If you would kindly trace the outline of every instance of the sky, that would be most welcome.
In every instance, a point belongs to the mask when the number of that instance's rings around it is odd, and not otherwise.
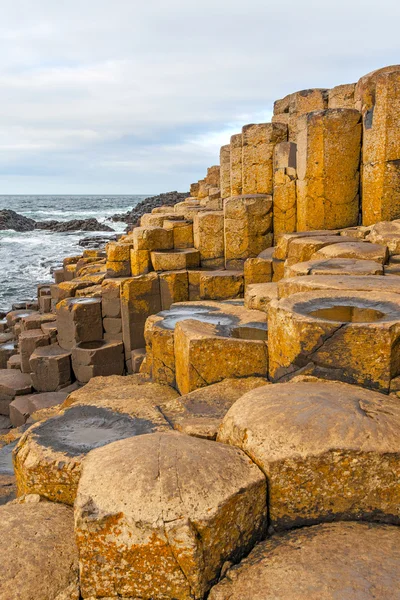
[[[315,87],[328,87],[356,81],[364,74],[386,65],[400,63],[400,2],[396,0],[336,0],[330,3],[310,0],[239,0],[69,0],[65,3],[51,0],[0,0],[0,194],[153,194],[171,190],[188,191],[190,183],[204,177],[207,167],[219,163],[219,148],[246,123],[270,121],[274,100],[294,91]]]

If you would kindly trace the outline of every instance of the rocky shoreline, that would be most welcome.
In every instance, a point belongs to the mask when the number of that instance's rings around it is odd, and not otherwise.
[[[172,206],[184,200],[190,195],[189,192],[180,192],[174,191],[165,193],[155,196],[146,198],[138,204],[130,211],[120,214],[116,214],[111,217],[111,220],[116,221],[122,221],[128,224],[128,229],[137,226],[141,217],[145,214],[150,212],[155,208],[163,206]]]

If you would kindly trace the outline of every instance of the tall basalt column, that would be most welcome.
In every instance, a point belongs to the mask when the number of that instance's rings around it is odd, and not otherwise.
[[[296,169],[297,153],[297,147],[295,143],[291,142],[281,142],[275,146],[274,155],[273,215],[273,223],[274,235],[285,233],[291,233],[296,231],[296,222],[297,218],[296,203],[296,181],[297,173]]]
[[[327,109],[329,110],[311,112],[299,118],[297,125],[297,231],[344,228],[357,225],[359,212],[359,171],[361,147],[361,116],[358,110],[351,109]]]
[[[231,155],[230,145],[226,145],[221,147],[220,152],[220,178],[221,194],[221,198],[224,199],[230,196],[231,192],[230,167],[230,153]]]
[[[230,195],[233,196],[238,196],[242,194],[242,134],[240,133],[232,136],[230,142],[230,184],[231,188]]]
[[[362,208],[363,224],[368,226],[382,220],[392,220],[400,218],[400,66],[393,66],[374,72],[360,79],[356,88],[356,106],[361,110],[363,117],[362,193]]]
[[[244,126],[242,132],[242,194],[272,194],[273,190],[273,156],[274,148],[276,144],[287,140],[287,126],[282,123],[264,123],[260,124],[252,124]]]

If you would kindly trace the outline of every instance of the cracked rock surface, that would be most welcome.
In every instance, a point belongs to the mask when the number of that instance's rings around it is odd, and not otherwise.
[[[228,412],[219,430],[217,440],[241,448],[263,471],[268,478],[270,524],[277,530],[334,520],[377,520],[398,524],[400,520],[400,406],[397,399],[379,393],[338,382],[314,382],[277,384],[253,390],[236,402]]]
[[[81,591],[83,597],[131,598],[200,599],[217,579],[225,561],[237,562],[261,537],[266,523],[266,484],[264,474],[238,449],[172,432],[151,434],[118,442],[90,453],[85,461],[75,506],[75,528],[80,555],[80,569]]]
[[[276,536],[258,545],[241,564],[229,570],[226,577],[210,591],[209,600],[242,600],[246,598],[253,600],[380,600],[388,599],[400,600],[400,530],[396,527],[383,525],[359,523],[337,523],[320,525],[293,531],[283,535]]]
[[[0,576],[0,600],[79,600],[78,573],[78,555],[74,537],[73,511],[69,507],[47,502],[30,504],[22,504],[10,503],[0,508],[1,531],[0,546],[1,565]]]

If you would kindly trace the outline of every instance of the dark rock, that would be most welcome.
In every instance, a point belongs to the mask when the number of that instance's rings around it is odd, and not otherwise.
[[[122,214],[116,214],[111,217],[111,221],[121,221],[126,223],[130,226],[137,226],[142,215],[151,212],[153,208],[164,206],[174,206],[175,204],[184,200],[191,195],[188,191],[183,193],[175,191],[164,193],[157,196],[146,198],[138,204],[129,212]],[[130,230],[133,227],[129,227]]]
[[[95,218],[81,220],[77,219],[69,221],[63,222],[54,221],[36,222],[34,227],[35,229],[48,230],[54,232],[85,231],[106,231],[113,232],[114,230],[107,225],[101,223]]]
[[[110,241],[117,241],[119,235],[112,235],[108,236],[89,236],[84,238],[79,241],[79,246],[85,248],[96,249],[100,249],[104,247]]]
[[[7,210],[0,210],[0,230],[6,230],[11,229],[20,232],[32,231],[35,227],[35,220],[20,215],[14,211],[5,209]]]

